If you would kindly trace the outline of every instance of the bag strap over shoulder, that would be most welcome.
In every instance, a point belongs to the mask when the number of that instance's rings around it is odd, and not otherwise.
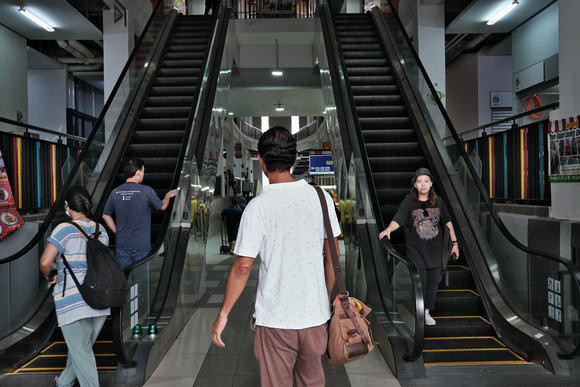
[[[353,324],[364,343],[368,345],[372,342],[358,322],[354,311],[350,307],[348,292],[346,289],[342,273],[343,271],[339,261],[337,248],[334,242],[332,227],[331,226],[328,212],[327,203],[322,190],[319,186],[314,186],[320,199],[323,215],[327,238],[331,255],[336,282],[339,294],[339,298],[342,308]]]
[[[82,226],[81,226],[74,222],[71,221],[66,223],[70,224],[76,228],[86,240],[87,240],[92,237],[92,238],[99,239],[98,238],[100,234],[100,226],[98,222],[95,222],[95,229],[94,233],[89,236]]]
[[[324,194],[319,186],[313,186],[316,190],[320,200],[323,214],[324,222],[333,265],[334,272],[336,279],[336,284],[338,289],[339,295],[349,296],[346,289],[342,273],[343,271],[340,265],[336,245],[333,241],[333,235],[332,228],[330,222],[326,200]]]

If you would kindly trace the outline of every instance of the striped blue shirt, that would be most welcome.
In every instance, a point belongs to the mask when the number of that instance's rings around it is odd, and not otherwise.
[[[86,241],[75,227],[67,223],[60,223],[53,231],[47,241],[55,246],[59,252],[57,259],[58,280],[54,288],[54,296],[58,325],[62,326],[85,318],[101,316],[110,314],[110,309],[98,310],[92,308],[85,303],[74,281],[67,270],[66,281],[66,288],[63,296],[64,279],[65,279],[64,271],[66,268],[62,260],[61,254],[64,254],[79,282],[83,283],[86,273],[87,268],[86,255]],[[83,227],[87,234],[91,235],[95,229],[95,221],[74,221]],[[100,228],[101,232],[99,240],[106,245],[110,244],[107,232],[101,224]]]

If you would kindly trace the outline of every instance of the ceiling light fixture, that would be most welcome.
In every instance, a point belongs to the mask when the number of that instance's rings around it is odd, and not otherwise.
[[[279,48],[278,41],[279,40],[275,39],[276,45],[276,69],[272,70],[272,75],[275,76],[281,76],[283,75],[283,71],[279,68]]]
[[[49,25],[45,22],[21,6],[18,10],[19,12],[49,32],[54,32],[54,28]]]
[[[276,111],[284,111],[284,107],[282,107],[280,102],[278,102],[278,106],[276,107]]]
[[[492,25],[494,24],[502,18],[519,4],[520,3],[516,0],[510,4],[506,7],[493,18],[488,21],[486,25]]]

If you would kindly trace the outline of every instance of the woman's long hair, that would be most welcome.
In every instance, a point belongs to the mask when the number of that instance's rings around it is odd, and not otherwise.
[[[90,219],[95,220],[90,210],[92,206],[90,194],[88,192],[85,187],[78,185],[73,185],[66,191],[65,195],[65,199],[72,210],[79,212],[83,214]]]
[[[414,185],[411,189],[410,196],[414,204],[417,205],[419,204],[419,196],[418,191]],[[428,195],[428,199],[432,206],[436,204],[436,198],[437,196],[434,191],[433,186],[431,186]]]

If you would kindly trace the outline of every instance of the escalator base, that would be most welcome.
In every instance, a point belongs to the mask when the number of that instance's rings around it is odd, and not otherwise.
[[[37,374],[56,373],[61,371],[65,368],[67,359],[67,349],[65,341],[58,341],[51,344],[46,348],[39,355],[23,366],[14,372],[14,374]],[[97,369],[99,373],[116,372],[117,366],[117,361],[115,355],[110,353],[106,353],[111,341],[97,341],[93,348],[97,364]]]

